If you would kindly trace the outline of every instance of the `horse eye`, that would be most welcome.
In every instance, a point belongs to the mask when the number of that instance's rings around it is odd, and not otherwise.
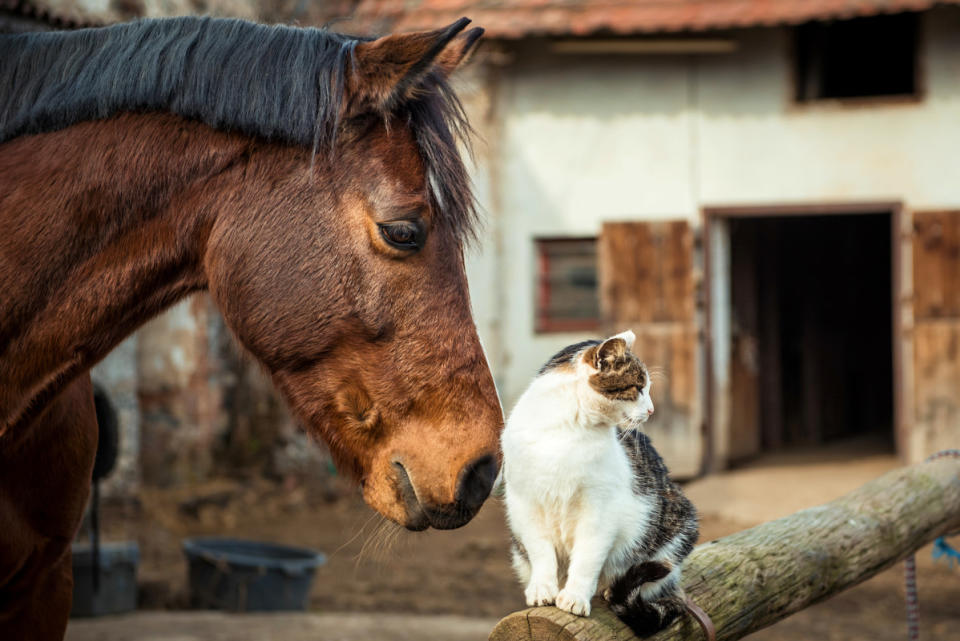
[[[425,232],[421,224],[416,221],[405,220],[378,224],[382,236],[387,243],[395,248],[403,250],[416,250],[422,247],[425,237]]]

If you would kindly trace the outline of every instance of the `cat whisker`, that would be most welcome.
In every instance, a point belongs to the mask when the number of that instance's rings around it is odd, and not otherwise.
[[[654,367],[649,367],[648,371],[651,381],[666,382],[670,379],[665,368],[658,366]]]

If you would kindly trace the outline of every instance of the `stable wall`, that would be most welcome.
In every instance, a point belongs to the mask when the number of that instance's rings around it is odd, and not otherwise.
[[[506,409],[510,408],[541,364],[560,347],[591,335],[583,333],[534,333],[535,270],[534,237],[597,236],[604,220],[686,220],[700,230],[702,207],[727,205],[868,202],[902,202],[910,210],[960,209],[960,84],[960,10],[943,7],[921,17],[919,98],[797,104],[793,99],[790,29],[780,28],[745,30],[717,36],[734,38],[739,46],[734,53],[697,56],[579,56],[551,54],[547,42],[534,41],[504,46],[496,64],[487,64],[490,105],[474,121],[487,141],[477,174],[489,223],[481,253],[468,256],[472,293],[479,326]],[[698,261],[695,275],[699,282],[702,268]]]

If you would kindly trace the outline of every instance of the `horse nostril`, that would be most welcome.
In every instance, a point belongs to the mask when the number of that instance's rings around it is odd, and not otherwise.
[[[429,521],[420,504],[411,480],[403,464],[395,460],[392,465],[396,473],[396,479],[397,499],[405,505],[407,516],[407,522],[403,524],[408,530],[417,531],[425,529],[429,526]]]
[[[495,458],[491,455],[484,455],[466,465],[461,471],[456,493],[455,500],[461,509],[474,511],[486,500],[496,479],[498,468]]]

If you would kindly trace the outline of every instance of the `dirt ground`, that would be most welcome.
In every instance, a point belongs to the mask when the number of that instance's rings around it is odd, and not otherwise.
[[[207,613],[171,614],[156,613],[71,623],[69,641],[124,641],[128,639],[273,639],[288,641],[310,638],[350,640],[356,638],[407,639],[419,629],[421,639],[483,639],[498,618],[523,607],[521,590],[510,572],[507,535],[500,501],[491,500],[470,524],[458,531],[409,533],[374,516],[353,491],[330,503],[303,488],[263,481],[245,482],[223,480],[188,489],[144,491],[139,507],[108,506],[102,517],[106,540],[138,540],[141,552],[141,603],[144,608],[183,608],[187,605],[186,568],[179,542],[187,536],[218,535],[276,541],[315,548],[328,554],[327,563],[318,570],[310,601],[312,615],[242,617]],[[701,543],[839,496],[897,465],[889,454],[842,450],[767,458],[742,469],[694,482],[686,490],[702,512]],[[902,565],[897,565],[863,584],[750,637],[762,641],[797,641],[811,638],[852,641],[904,639],[905,631]],[[929,547],[917,554],[922,632],[925,641],[960,640],[960,570],[931,560]]]

